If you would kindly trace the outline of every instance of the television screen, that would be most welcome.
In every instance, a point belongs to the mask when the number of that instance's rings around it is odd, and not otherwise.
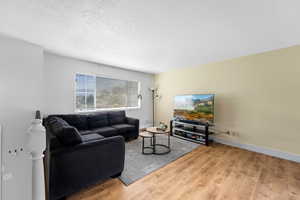
[[[174,117],[175,119],[188,120],[209,123],[213,123],[214,119],[214,94],[193,94],[191,95],[180,95],[175,97],[175,102]]]

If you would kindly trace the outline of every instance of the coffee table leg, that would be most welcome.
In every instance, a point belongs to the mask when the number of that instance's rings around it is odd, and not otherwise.
[[[156,152],[156,137],[154,133],[153,135],[153,154],[157,153]]]
[[[171,150],[170,145],[170,134],[168,134],[168,144],[164,144],[156,143],[156,140],[155,133],[153,138],[154,138],[153,154],[160,155],[164,155],[170,153]],[[160,152],[156,152],[156,146],[158,146],[166,148],[167,151],[159,153]]]
[[[144,137],[142,137],[142,152],[144,155]]]
[[[168,146],[170,149],[170,134],[168,134]]]

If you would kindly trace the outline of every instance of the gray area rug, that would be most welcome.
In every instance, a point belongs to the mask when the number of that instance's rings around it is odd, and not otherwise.
[[[161,155],[144,155],[141,153],[142,147],[142,139],[140,138],[130,142],[127,142],[125,147],[126,151],[125,156],[125,168],[120,178],[120,179],[125,185],[129,185],[141,178],[162,167],[184,155],[190,152],[196,148],[200,146],[200,144],[198,144],[173,137],[171,137],[171,151],[169,154]],[[167,135],[159,135],[157,138],[157,143],[167,144]],[[161,152],[163,149],[157,145],[157,152]],[[146,139],[145,146],[150,144],[150,139]]]

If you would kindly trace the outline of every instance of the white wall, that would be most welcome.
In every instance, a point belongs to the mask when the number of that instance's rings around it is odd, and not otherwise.
[[[2,200],[2,172],[1,174],[2,170],[2,127],[0,123],[0,200]]]
[[[100,64],[93,63],[75,59],[73,58],[56,55],[51,53],[45,52],[44,57],[45,66],[44,71],[46,98],[45,97],[46,111],[47,114],[70,113],[74,112],[75,73],[82,73],[102,75],[127,80],[133,80],[140,81],[141,85],[142,103],[140,109],[128,110],[126,112],[128,116],[139,118],[141,127],[152,125],[152,105],[150,87],[153,87],[154,83],[154,76],[150,74],[127,70],[122,69]]]
[[[239,146],[255,146],[273,151],[280,151],[284,154],[296,155],[300,156],[300,148],[299,146],[300,136],[299,132],[300,128],[300,106],[299,108],[300,96],[299,90],[300,82],[300,45],[292,47],[233,59],[220,62],[174,70],[156,75],[156,83],[162,96],[157,105],[156,120],[168,122],[172,117],[174,106],[173,104],[175,95],[183,94],[204,93],[212,93],[216,94],[215,103],[215,128],[222,130],[229,130],[236,133],[235,136],[218,135],[218,138],[230,143],[243,144]]]
[[[31,161],[26,151],[20,152],[17,156],[13,156],[7,151],[16,149],[25,148],[26,140],[26,132],[28,128],[36,110],[40,110],[44,113],[50,114],[57,113],[70,113],[74,112],[74,81],[75,73],[96,73],[123,79],[141,81],[143,99],[141,109],[127,111],[127,115],[141,119],[141,126],[145,126],[152,123],[151,94],[147,88],[153,87],[154,81],[153,75],[139,72],[124,70],[121,69],[60,56],[49,53],[44,53],[44,49],[38,46],[2,35],[0,35],[0,124],[2,128],[3,139],[2,152],[4,171],[4,175],[11,174],[12,178],[2,183],[2,200],[31,200],[31,191],[32,187],[31,176]]]
[[[9,155],[7,150],[24,147],[26,135],[26,131],[29,126],[31,121],[34,117],[34,114],[37,109],[43,110],[42,94],[43,60],[43,49],[37,46],[4,36],[0,34],[0,124],[2,125],[3,135],[3,164],[5,168],[5,174],[11,173],[13,177],[9,180],[3,182],[3,200],[31,200],[31,160],[29,160],[29,155],[24,152],[14,156]]]

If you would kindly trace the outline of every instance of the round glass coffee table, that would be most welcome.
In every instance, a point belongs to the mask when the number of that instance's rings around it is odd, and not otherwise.
[[[152,145],[153,147],[153,154],[162,155],[170,153],[171,150],[170,145],[170,130],[168,129],[164,131],[159,129],[156,128],[158,127],[150,127],[145,130],[153,135]],[[156,136],[160,134],[166,134],[168,137],[168,142],[167,146],[166,144],[160,144],[156,142]],[[156,146],[164,147],[165,151],[161,152],[157,152],[156,150]]]

